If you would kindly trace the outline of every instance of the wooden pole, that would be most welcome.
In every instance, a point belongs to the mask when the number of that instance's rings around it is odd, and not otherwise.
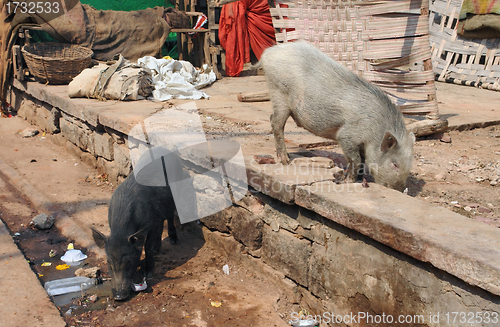
[[[239,102],[257,102],[270,101],[270,96],[268,91],[259,91],[261,92],[257,92],[239,93],[237,96]]]

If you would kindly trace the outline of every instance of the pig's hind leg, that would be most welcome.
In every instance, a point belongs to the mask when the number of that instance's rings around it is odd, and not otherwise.
[[[287,153],[284,135],[284,128],[287,120],[291,113],[290,110],[286,104],[286,100],[283,95],[279,92],[271,92],[270,90],[273,107],[273,112],[270,117],[271,125],[275,140],[275,144],[278,158],[282,164],[289,164],[290,160]]]
[[[172,211],[172,214],[169,214],[166,219],[167,221],[168,230],[168,234],[170,239],[170,243],[173,245],[178,244],[178,238],[174,221],[174,215]]]

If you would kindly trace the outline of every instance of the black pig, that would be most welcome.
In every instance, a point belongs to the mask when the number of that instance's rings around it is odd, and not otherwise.
[[[168,231],[171,243],[175,244],[178,240],[174,223],[174,213],[176,208],[172,194],[164,173],[164,160],[157,160],[142,169],[137,177],[132,173],[127,178],[114,192],[109,205],[108,218],[111,233],[109,238],[93,228],[93,238],[98,246],[105,249],[112,280],[113,295],[116,300],[123,300],[128,297],[132,286],[133,279],[140,265],[140,260],[143,248],[145,252],[144,269],[146,276],[150,277],[154,269],[154,256],[160,251],[164,220],[168,221]],[[146,186],[136,180],[151,182],[144,184],[155,185],[167,185],[165,186]]]

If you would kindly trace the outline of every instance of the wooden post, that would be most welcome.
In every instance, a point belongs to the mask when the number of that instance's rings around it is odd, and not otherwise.
[[[432,60],[433,59],[429,58],[423,61],[423,63],[424,71],[433,71],[432,62]],[[428,21],[429,13],[429,4],[424,2],[425,3],[423,7],[421,9],[421,14],[422,16],[426,16]],[[431,113],[426,116],[428,119],[435,120],[439,119],[439,115],[438,112],[433,112],[435,113]],[[433,94],[428,94],[428,101],[431,102],[436,102],[436,106],[437,104],[437,99],[435,93]],[[435,83],[434,79],[426,82],[427,85],[432,86],[435,91]]]
[[[22,81],[24,81],[24,71],[22,63],[22,58],[21,49],[19,45],[13,45],[12,49],[13,57],[13,64],[14,76],[17,80]]]

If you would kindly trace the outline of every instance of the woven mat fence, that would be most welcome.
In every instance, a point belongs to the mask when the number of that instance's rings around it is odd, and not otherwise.
[[[458,20],[462,4],[462,0],[433,0],[430,6],[430,19],[429,23],[431,36],[432,62],[438,81],[448,82],[457,84],[468,85],[493,90],[500,91],[500,38],[482,39],[468,39],[457,35],[457,28]]]
[[[324,52],[356,73],[382,88],[405,114],[427,114],[431,118],[438,118],[438,111],[432,66],[430,58],[428,14],[429,4],[428,0],[364,0],[360,1],[342,0],[281,0],[275,8],[270,8],[277,42],[287,42],[303,39],[313,43]]]

